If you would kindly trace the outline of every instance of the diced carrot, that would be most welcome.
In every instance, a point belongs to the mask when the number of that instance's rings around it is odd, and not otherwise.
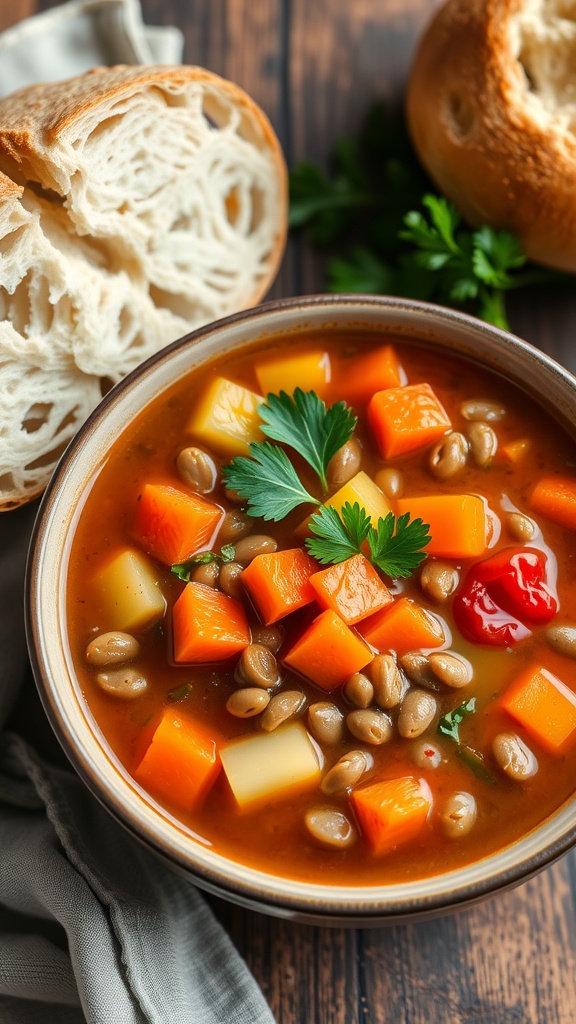
[[[310,577],[310,582],[316,593],[318,602],[322,608],[329,608],[338,613],[347,625],[352,625],[373,614],[392,602],[392,595],[368,560],[359,553],[346,560],[319,571]]]
[[[446,639],[441,623],[436,617],[409,598],[402,597],[396,600],[392,604],[361,622],[358,627],[359,632],[371,646],[382,652],[392,650],[400,655],[415,649],[437,648],[443,645]]]
[[[424,829],[432,804],[432,795],[425,781],[408,776],[380,781],[353,791],[351,795],[351,800],[359,822],[361,830],[375,854],[379,855],[390,852],[398,846],[416,838]]]
[[[521,438],[509,442],[500,446],[499,451],[506,461],[514,465],[518,463],[524,458],[531,448],[531,442],[529,438]]]
[[[427,554],[441,557],[458,558],[476,558],[483,554],[487,547],[489,523],[484,500],[477,495],[465,494],[445,494],[439,495],[401,498],[396,501],[396,512],[398,516],[408,512],[412,518],[420,518],[429,525],[429,532],[432,538],[426,549]]]
[[[284,391],[291,395],[298,386],[307,391],[315,391],[319,396],[323,396],[331,379],[331,364],[329,352],[321,348],[299,353],[283,354],[257,362],[255,368],[258,384],[264,395]]]
[[[360,471],[326,500],[325,504],[334,507],[339,513],[345,503],[349,502],[352,506],[357,503],[363,508],[370,517],[373,525],[376,526],[379,518],[385,518],[391,510],[391,506],[388,500],[380,489],[366,472]],[[310,536],[309,526],[310,517],[308,517],[294,530],[297,536]]]
[[[576,529],[576,477],[556,476],[541,479],[536,485],[527,501],[532,510],[549,518],[555,522],[570,529]]]
[[[210,587],[190,582],[185,587],[173,607],[173,652],[175,662],[193,664],[222,661],[242,651],[250,642],[250,631],[242,602]]]
[[[565,684],[548,670],[540,666],[536,666],[529,669],[516,678],[503,695],[501,704],[544,748],[552,752],[557,751],[576,730],[576,694]]]
[[[310,680],[324,690],[329,691],[344,684],[355,672],[359,671],[372,661],[374,656],[363,640],[350,629],[334,611],[326,610],[316,617],[302,635],[293,645],[283,659],[285,664]]]
[[[316,562],[302,547],[257,555],[241,574],[241,580],[248,591],[264,623],[270,625],[292,612],[314,600],[316,595],[309,578],[319,569]]]
[[[194,809],[200,805],[218,776],[221,766],[216,740],[204,733],[191,721],[175,710],[166,708],[144,754],[132,773],[136,781],[144,787],[184,809]]]
[[[264,401],[263,397],[236,383],[218,376],[207,388],[196,406],[187,426],[187,432],[227,459],[239,455],[249,455],[249,443],[265,440],[261,431],[258,407]]]
[[[392,345],[384,345],[364,353],[357,353],[351,358],[339,364],[333,390],[345,395],[348,402],[355,405],[367,402],[376,392],[386,389],[405,385],[407,379],[396,351]]]
[[[214,503],[196,494],[181,491],[169,485],[159,484],[146,484],[139,498],[134,527],[134,534],[141,542],[147,553],[167,565],[184,562],[209,544],[224,516],[223,510]]]
[[[368,406],[368,418],[382,455],[386,459],[393,458],[422,448],[440,439],[451,426],[451,422],[445,410],[429,384],[423,383],[385,389],[374,394]]]

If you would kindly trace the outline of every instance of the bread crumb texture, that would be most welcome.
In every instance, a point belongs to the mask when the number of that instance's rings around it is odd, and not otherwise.
[[[474,226],[483,223],[516,232],[530,258],[559,269],[576,270],[576,0],[449,0],[433,18],[421,40],[410,76],[407,100],[408,121],[414,145],[423,163],[442,192],[457,205],[464,217]]]
[[[109,387],[164,345],[213,320],[257,303],[269,288],[284,250],[287,221],[286,169],[278,141],[262,111],[236,86],[198,67],[101,68],[67,82],[33,86],[0,100],[0,508],[6,510],[37,496],[44,489],[60,453]]]

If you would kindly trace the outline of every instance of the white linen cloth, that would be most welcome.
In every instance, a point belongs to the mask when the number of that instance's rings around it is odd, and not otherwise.
[[[36,506],[0,514],[0,1024],[274,1024],[272,1014],[252,975],[199,892],[140,846],[102,808],[72,771],[44,761],[21,736],[6,732],[5,725],[21,686],[31,687],[24,634],[23,597],[26,550]],[[182,37],[176,29],[145,29],[136,0],[74,0],[21,23],[0,37],[0,95],[34,81],[69,77],[99,63],[179,62]],[[31,703],[39,701],[32,687],[27,692]]]

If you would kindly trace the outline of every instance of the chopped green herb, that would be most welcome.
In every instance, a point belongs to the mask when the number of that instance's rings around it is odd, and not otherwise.
[[[332,175],[327,177],[310,163],[296,165],[290,180],[290,227],[308,227],[314,245],[339,244],[342,251],[327,261],[333,291],[393,294],[433,300],[466,309],[499,326],[508,327],[504,299],[506,291],[536,284],[571,284],[571,275],[544,268],[530,267],[517,237],[508,231],[498,231],[485,225],[474,231],[462,224],[456,208],[444,198],[431,193],[431,186],[410,145],[404,123],[394,120],[380,104],[370,110],[358,143],[342,139],[336,146],[332,162]]]
[[[477,751],[466,745],[460,745],[457,751],[457,755],[473,772],[481,781],[493,783],[495,781],[494,777],[485,764],[483,756]]]
[[[438,724],[438,731],[460,745],[459,726],[467,715],[474,713],[476,709],[476,700],[474,696],[467,700],[441,718]]]
[[[188,682],[168,692],[167,701],[169,703],[177,703],[187,698],[192,691],[193,687],[192,683]]]
[[[355,554],[362,553],[363,542],[368,541],[370,561],[393,579],[409,577],[426,555],[423,549],[429,542],[428,526],[419,519],[410,520],[409,514],[405,513],[397,519],[390,513],[384,518],[379,518],[376,527],[372,526],[371,519],[357,501],[352,505],[346,501],[339,514],[333,506],[322,506],[311,517],[310,530],[315,536],[306,540],[306,546],[311,555],[322,564],[339,563]]]
[[[231,544],[227,544],[222,547],[219,553],[212,551],[205,551],[183,563],[177,563],[171,566],[171,572],[184,582],[189,582],[191,575],[195,568],[201,565],[217,562],[223,563],[233,561],[235,557],[235,547]]]
[[[262,431],[269,437],[294,449],[316,471],[324,492],[327,488],[326,476],[329,462],[336,453],[352,436],[357,419],[343,401],[328,407],[313,391],[307,392],[297,387],[292,397],[285,392],[270,394],[258,410],[262,423]],[[248,514],[268,520],[279,521],[301,504],[318,504],[318,500],[305,489],[284,449],[267,441],[260,443],[255,441],[249,445],[250,457],[238,456],[223,468],[222,474],[226,486],[235,491],[246,500]]]
[[[278,394],[269,394],[265,403],[258,408],[262,424],[261,429],[268,437],[287,445],[299,453],[313,469],[320,479],[323,490],[327,490],[326,472],[330,461],[339,449],[352,437],[357,419],[343,400],[327,407],[314,391],[304,391],[297,386],[292,396],[283,391]]]
[[[301,483],[291,462],[283,449],[268,442],[253,442],[249,445],[250,457],[238,456],[222,469],[222,474],[226,487],[237,492],[247,503],[247,510],[250,515],[268,520],[279,521],[286,517],[292,510],[302,504],[317,504],[317,499],[306,490]]]

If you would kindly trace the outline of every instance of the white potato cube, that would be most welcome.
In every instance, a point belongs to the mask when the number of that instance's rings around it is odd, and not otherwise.
[[[240,385],[219,376],[209,386],[196,406],[187,426],[187,431],[205,445],[227,458],[249,454],[249,443],[265,440],[260,428],[260,420],[257,409],[264,401],[263,397]]]
[[[96,582],[100,592],[102,610],[106,620],[106,627],[129,631],[147,628],[163,617],[166,609],[166,602],[153,566],[146,556],[133,550],[125,550],[108,564],[98,576]]]
[[[220,750],[223,768],[237,803],[243,808],[279,793],[308,786],[320,778],[320,765],[315,748],[303,725],[299,723],[292,723],[281,727],[272,732],[253,735],[233,742]]]

